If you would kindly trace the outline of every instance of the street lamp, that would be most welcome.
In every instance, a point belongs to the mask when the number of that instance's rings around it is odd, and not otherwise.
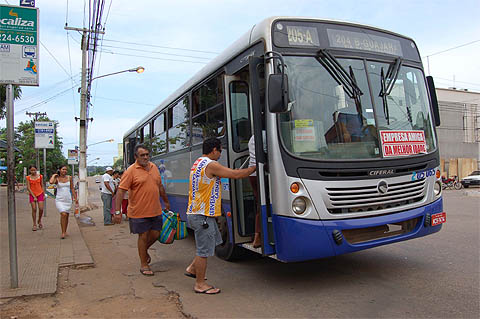
[[[88,163],[95,162],[93,161],[97,161],[101,158],[98,157],[94,159],[89,161]]]
[[[87,110],[87,99],[88,91],[87,87],[86,64],[86,54],[82,50],[82,71],[81,94],[80,126],[79,141],[79,187],[78,198],[80,207],[85,207],[87,204],[87,184],[86,151],[87,147],[86,142],[86,132]],[[95,77],[90,80],[90,83],[96,79],[127,72],[132,72],[143,73],[145,69],[141,66],[138,67],[111,73]],[[86,45],[86,41],[84,38],[82,45]]]
[[[87,145],[87,148],[94,145],[102,143],[113,142],[114,142],[114,139],[110,139],[106,140],[94,143]]]

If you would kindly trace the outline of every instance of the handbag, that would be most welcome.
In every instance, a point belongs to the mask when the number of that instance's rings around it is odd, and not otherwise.
[[[166,211],[162,212],[162,221],[163,223],[158,241],[164,244],[172,244],[174,241],[176,233],[176,225],[177,221],[175,217],[173,212],[169,211]]]
[[[186,238],[188,235],[187,229],[187,225],[186,221],[182,221],[179,213],[176,213],[176,230],[175,239],[180,240]]]

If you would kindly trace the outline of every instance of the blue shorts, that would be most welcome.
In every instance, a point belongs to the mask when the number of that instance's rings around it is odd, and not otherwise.
[[[161,231],[162,225],[162,218],[160,214],[159,216],[143,218],[129,218],[130,233],[135,234],[139,234],[144,233],[150,230]]]
[[[187,214],[188,226],[194,230],[196,247],[196,255],[200,257],[209,257],[214,256],[215,251],[215,247],[223,242],[216,222],[216,218],[197,214]],[[205,221],[208,224],[209,228],[204,228],[203,225]]]

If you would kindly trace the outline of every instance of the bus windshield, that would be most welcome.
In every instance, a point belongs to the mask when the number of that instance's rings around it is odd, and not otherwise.
[[[280,128],[283,141],[289,152],[301,157],[320,160],[341,159],[373,159],[385,156],[380,138],[380,132],[391,131],[405,132],[414,131],[424,131],[426,152],[435,151],[435,140],[425,84],[422,72],[417,69],[403,65],[397,68],[395,78],[386,78],[388,71],[392,66],[388,63],[357,59],[337,58],[338,66],[333,68],[319,57],[284,56],[288,76],[291,107],[289,112],[280,114]],[[346,73],[347,81],[339,79],[336,72]],[[391,81],[388,92],[385,91],[384,81]]]

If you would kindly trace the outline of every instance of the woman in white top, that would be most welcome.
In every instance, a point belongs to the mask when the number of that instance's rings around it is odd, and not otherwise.
[[[56,184],[57,190],[56,199],[55,201],[56,207],[59,212],[61,216],[60,220],[61,224],[61,230],[62,232],[61,239],[65,239],[68,223],[69,214],[72,204],[72,200],[78,205],[78,201],[71,176],[67,175],[68,168],[64,164],[50,179],[50,184]]]

